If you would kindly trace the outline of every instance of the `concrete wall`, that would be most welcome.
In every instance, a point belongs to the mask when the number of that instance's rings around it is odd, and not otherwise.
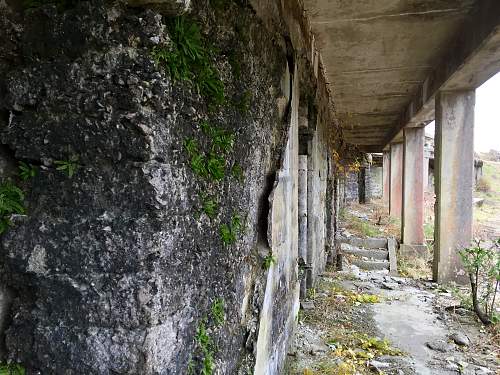
[[[383,194],[383,167],[376,166],[372,166],[370,169],[370,196],[373,198],[382,198]]]
[[[203,35],[219,50],[213,63],[224,84],[225,103],[216,107],[189,83],[172,79],[166,68],[152,59],[152,50],[173,38],[159,10],[98,2],[81,2],[60,13],[50,3],[26,13],[25,19],[0,2],[0,39],[7,42],[8,57],[0,56],[0,108],[1,137],[17,161],[36,163],[39,173],[23,185],[29,214],[16,218],[15,225],[2,236],[2,279],[12,291],[12,307],[3,309],[6,293],[0,293],[0,329],[6,325],[6,359],[22,363],[29,373],[142,374],[186,374],[191,363],[199,370],[205,354],[194,337],[203,325],[217,345],[213,352],[214,372],[222,374],[253,373],[257,375],[280,374],[292,336],[299,304],[298,233],[298,105],[313,108],[316,136],[311,146],[308,203],[308,241],[313,282],[325,267],[328,225],[327,207],[335,207],[326,185],[333,182],[328,165],[329,130],[337,132],[321,66],[299,4],[293,1],[251,1],[252,9],[233,2],[225,9],[213,9],[208,1],[195,2],[186,18],[198,22]],[[198,140],[198,155],[207,157],[212,142],[200,125],[206,121],[235,135],[233,149],[223,156],[225,177],[214,181],[197,174],[185,146],[187,140]],[[221,230],[237,217],[242,222],[233,244],[224,243]],[[211,305],[220,299],[225,304],[225,321],[218,326],[211,314]],[[65,174],[54,161],[66,161],[78,156],[75,175]],[[216,201],[218,209],[214,218],[203,212],[205,195]],[[185,7],[190,1],[170,1],[169,14]],[[267,270],[263,266],[265,258],[272,255],[276,261]],[[242,180],[232,174],[234,165],[242,167]],[[248,106],[241,104],[247,91],[250,95]],[[24,53],[37,55],[36,62]],[[231,53],[237,54],[237,67]]]

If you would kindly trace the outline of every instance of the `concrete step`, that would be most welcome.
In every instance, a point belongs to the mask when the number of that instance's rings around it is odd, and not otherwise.
[[[389,261],[374,261],[358,260],[356,259],[352,261],[352,263],[361,269],[369,271],[384,270],[388,270],[390,269],[390,265]]]
[[[340,246],[341,252],[344,254],[349,254],[355,256],[359,258],[366,258],[376,260],[389,260],[389,254],[388,250],[372,249],[360,249],[348,244],[342,243]]]
[[[387,238],[366,238],[350,237],[348,238],[341,238],[339,242],[349,244],[355,247],[367,249],[387,249]]]

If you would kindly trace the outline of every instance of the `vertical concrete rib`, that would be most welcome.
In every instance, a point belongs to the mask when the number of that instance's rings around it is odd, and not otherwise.
[[[383,202],[388,208],[389,206],[390,194],[390,151],[385,151],[383,154]]]
[[[451,92],[439,92],[436,98],[435,168],[435,191],[436,195],[435,214],[435,239],[433,276],[436,281],[441,282],[455,281],[464,282],[465,278],[458,252],[462,248],[470,245],[472,234],[472,197],[474,153],[473,149],[475,90]]]
[[[403,168],[403,143],[396,143],[391,145],[391,151],[390,174],[390,214],[392,217],[401,218],[402,206],[402,190]]]
[[[403,253],[423,254],[426,250],[424,232],[424,156],[425,128],[419,127],[417,128],[408,128],[404,129],[404,148],[403,181],[402,227],[402,234],[403,244],[401,247]]]
[[[308,227],[307,209],[308,209],[307,203],[308,191],[307,187],[308,183],[307,172],[307,167],[308,159],[307,155],[299,155],[298,187],[298,212],[299,230],[298,249],[300,262],[304,267],[307,262],[307,247],[308,241],[307,237]],[[300,297],[305,299],[306,293],[306,276],[302,277],[300,287]]]

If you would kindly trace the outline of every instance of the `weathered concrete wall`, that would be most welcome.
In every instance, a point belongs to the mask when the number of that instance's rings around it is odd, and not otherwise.
[[[372,166],[370,169],[370,197],[373,198],[382,198],[383,196],[383,167],[376,166]]]
[[[195,338],[203,324],[218,349],[212,353],[217,373],[279,374],[292,334],[298,306],[298,106],[302,96],[316,109],[318,138],[312,156],[314,168],[313,191],[314,278],[325,266],[327,158],[327,135],[333,125],[324,77],[300,8],[292,2],[252,1],[253,9],[233,4],[215,11],[206,0],[193,3],[189,18],[194,20],[209,43],[218,48],[212,64],[225,85],[225,104],[214,108],[192,85],[174,79],[152,59],[152,49],[173,39],[160,9],[130,8],[98,1],[81,3],[64,10],[49,4],[27,11],[2,7],[0,35],[6,46],[0,54],[0,102],[2,140],[15,158],[38,166],[38,175],[25,183],[27,215],[16,218],[15,225],[2,236],[2,283],[13,291],[13,308],[0,311],[0,323],[7,312],[6,356],[25,365],[29,373],[102,374],[185,374],[191,362],[198,368],[204,357]],[[224,158],[225,178],[213,181],[196,176],[184,143],[188,139],[198,140],[200,152],[209,154],[210,141],[200,125],[205,121],[234,134],[234,147]],[[242,225],[234,244],[224,245],[220,232],[239,215]],[[225,322],[220,326],[215,323],[210,306],[220,299],[225,303]],[[211,219],[202,208],[206,195],[217,201],[218,211]],[[72,159],[78,166],[71,177],[56,167]],[[232,174],[233,166],[241,166],[243,180]],[[269,255],[275,259],[267,270],[262,264]],[[182,9],[189,1],[172,1]]]
[[[359,202],[359,196],[358,177],[358,173],[356,172],[347,172],[345,178],[345,186],[344,184],[345,192],[344,191],[346,203],[347,202]]]

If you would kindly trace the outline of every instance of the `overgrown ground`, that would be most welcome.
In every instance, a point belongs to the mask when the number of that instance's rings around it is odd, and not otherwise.
[[[461,307],[459,300],[454,292],[429,282],[393,277],[377,272],[365,272],[352,268],[343,272],[328,271],[322,277],[316,289],[309,293],[309,299],[315,306],[306,310],[301,310],[294,349],[289,356],[287,375],[305,375],[404,374],[461,374],[474,375],[499,374],[500,356],[499,330],[495,327],[485,328],[477,322],[473,313]],[[453,336],[459,336],[468,341],[467,345],[458,345]]]
[[[483,176],[480,181],[474,194],[475,198],[483,199],[482,204],[475,207],[474,211],[475,233],[478,237],[492,239],[500,237],[500,162],[484,161],[483,168]]]

